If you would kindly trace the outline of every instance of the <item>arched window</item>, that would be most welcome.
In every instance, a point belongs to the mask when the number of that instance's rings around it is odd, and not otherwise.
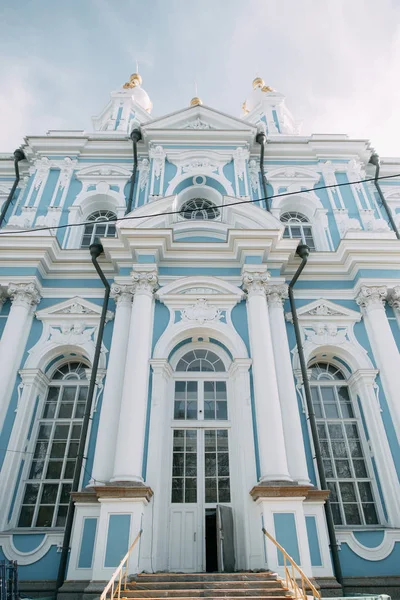
[[[57,369],[53,375],[37,426],[36,437],[22,495],[22,502],[17,527],[63,527],[65,523],[81,430],[82,422],[85,410],[88,387],[85,365],[80,362],[71,362]]]
[[[214,203],[207,199],[203,198],[194,198],[185,202],[182,206],[180,213],[182,217],[186,219],[203,220],[210,220],[215,219],[220,216],[220,212]]]
[[[116,229],[115,222],[108,222],[111,220],[116,218],[116,214],[108,210],[100,210],[91,214],[86,220],[91,222],[86,224],[81,244],[81,248],[88,248],[98,237],[116,237]]]
[[[220,372],[225,371],[225,367],[222,361],[213,351],[200,349],[191,351],[184,355],[179,361],[176,368],[176,371],[197,371],[204,372],[215,371]]]
[[[303,214],[296,212],[287,212],[282,214],[280,218],[281,222],[285,224],[285,228],[283,237],[286,238],[297,239],[301,240],[303,244],[307,244],[311,250],[315,250],[315,246],[312,233],[312,227],[308,220]]]
[[[355,413],[345,377],[342,371],[333,364],[326,362],[317,362],[311,365],[311,375],[310,380],[312,396],[322,454],[330,496],[335,525],[368,525],[377,524],[378,520],[372,484],[371,469],[365,456],[360,422]]]

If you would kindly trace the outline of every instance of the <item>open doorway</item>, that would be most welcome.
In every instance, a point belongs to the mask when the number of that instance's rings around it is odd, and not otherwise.
[[[205,509],[205,524],[206,558],[206,572],[218,572],[218,563],[217,540],[217,518],[216,509]]]

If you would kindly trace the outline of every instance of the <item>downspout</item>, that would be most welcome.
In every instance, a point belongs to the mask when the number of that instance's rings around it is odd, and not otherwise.
[[[14,152],[14,162],[15,178],[14,182],[7,199],[2,209],[0,216],[0,228],[4,221],[9,207],[11,203],[16,189],[20,179],[19,167],[18,163],[22,160],[26,159],[24,152],[20,149],[16,149]]]
[[[370,158],[369,163],[375,166],[375,172],[374,183],[379,195],[382,204],[385,210],[392,228],[396,235],[397,239],[400,239],[400,234],[393,217],[392,212],[385,198],[379,183],[378,181],[380,170],[380,163],[379,154],[373,153]]]
[[[56,594],[59,594],[59,589],[64,583],[72,530],[75,506],[72,496],[72,493],[79,491],[79,486],[87,438],[88,429],[93,401],[100,355],[107,312],[110,293],[110,286],[97,260],[100,255],[103,251],[103,246],[99,243],[93,243],[89,248],[93,264],[105,288],[103,303],[92,366],[91,374],[86,404],[74,473],[71,492],[66,521],[56,586]]]
[[[130,183],[129,195],[127,205],[126,214],[130,213],[132,209],[133,194],[135,186],[136,177],[137,171],[137,165],[138,161],[137,156],[137,142],[142,138],[141,133],[139,129],[133,129],[130,135],[130,137],[133,143],[133,168],[132,175]]]
[[[328,489],[322,457],[321,448],[318,436],[316,419],[312,401],[311,390],[308,377],[306,360],[305,359],[297,312],[293,292],[293,288],[307,263],[310,251],[308,246],[300,243],[296,251],[302,261],[288,286],[289,298],[300,364],[309,421],[310,425],[321,489],[326,490]],[[331,505],[328,497],[324,505],[328,532],[329,541],[335,577],[343,589],[343,579],[339,556]]]
[[[259,132],[256,137],[256,142],[261,145],[260,156],[260,167],[262,184],[263,192],[263,196],[265,201],[265,205],[266,209],[270,212],[270,208],[269,206],[267,189],[266,184],[266,180],[264,168],[264,153],[266,138],[265,132]]]

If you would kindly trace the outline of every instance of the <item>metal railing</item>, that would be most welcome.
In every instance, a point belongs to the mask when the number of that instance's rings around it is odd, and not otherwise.
[[[262,529],[264,534],[281,552],[283,556],[283,564],[285,576],[285,584],[287,589],[289,590],[296,600],[306,600],[311,595],[319,600],[322,598],[319,592],[310,580],[289,554],[286,551],[263,527]],[[297,582],[301,580],[301,585]],[[311,593],[307,594],[308,589]]]
[[[140,538],[142,533],[141,529],[121,561],[101,595],[99,600],[120,600],[121,596],[121,590],[123,593],[126,589],[128,575],[129,559],[134,547]]]
[[[17,561],[0,561],[0,600],[16,600],[19,598],[18,587],[18,568]]]

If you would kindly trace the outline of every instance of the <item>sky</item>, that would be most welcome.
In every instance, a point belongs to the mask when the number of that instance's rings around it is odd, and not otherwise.
[[[68,0],[64,2],[49,0],[2,0],[0,7],[0,152],[11,152],[23,142],[24,135],[43,135],[50,129],[92,129],[91,117],[99,113],[108,101],[110,92],[119,88],[136,69],[137,60],[144,87],[153,102],[153,118],[187,107],[195,92],[195,81],[204,104],[231,115],[240,116],[242,103],[251,91],[255,75],[263,77],[266,84],[286,95],[286,103],[296,119],[303,123],[302,133],[346,133],[352,137],[370,139],[376,151],[383,157],[400,157],[400,0],[210,0]]]

